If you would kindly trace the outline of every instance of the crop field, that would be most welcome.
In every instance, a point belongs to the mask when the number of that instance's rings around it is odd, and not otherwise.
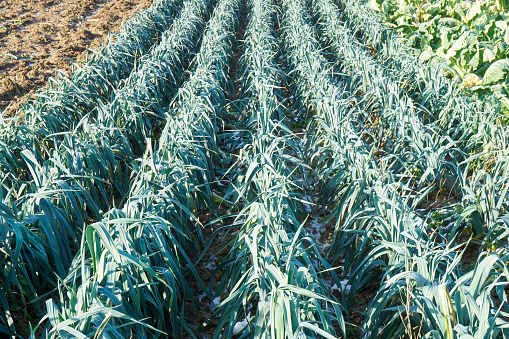
[[[470,66],[448,62],[434,47],[417,44],[412,19],[426,21],[432,11],[426,3],[413,9],[413,1],[303,0],[156,0],[124,22],[119,31],[67,74],[60,73],[16,112],[0,118],[0,338],[203,338],[207,339],[234,338],[410,338],[509,338],[509,138],[503,89],[508,68],[502,56]],[[470,1],[471,10],[458,6],[473,23],[490,8],[503,19],[505,4],[497,0],[485,8]],[[454,1],[438,1],[446,10]]]

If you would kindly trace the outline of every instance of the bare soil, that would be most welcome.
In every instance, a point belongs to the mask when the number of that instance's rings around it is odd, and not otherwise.
[[[96,49],[103,44],[108,33],[119,31],[122,22],[133,15],[139,10],[150,6],[153,0],[22,0],[2,0],[0,4],[0,110],[5,110],[4,114],[10,115],[27,101],[29,97],[47,84],[49,78],[59,69],[70,74],[73,62],[84,60],[88,49]]]

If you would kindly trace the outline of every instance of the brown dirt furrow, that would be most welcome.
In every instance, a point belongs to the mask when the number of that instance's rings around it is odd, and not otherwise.
[[[150,6],[153,0],[26,0],[22,1],[14,0],[2,0],[0,4],[0,110],[5,110],[4,114],[10,115],[22,105],[33,94],[47,85],[48,79],[54,75],[58,69],[68,73],[72,70],[72,62],[84,60],[88,49],[96,49],[105,42],[106,35],[111,32],[118,32],[123,21],[133,15],[137,11]]]

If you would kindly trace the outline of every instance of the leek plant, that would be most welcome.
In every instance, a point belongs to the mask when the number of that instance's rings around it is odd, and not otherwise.
[[[506,329],[505,313],[488,306],[485,319],[469,309],[470,302],[455,292],[469,285],[471,279],[476,281],[479,291],[484,290],[475,298],[484,305],[494,305],[496,300],[502,301],[506,298],[502,288],[496,287],[507,285],[507,278],[503,272],[507,271],[504,257],[494,255],[489,259],[499,263],[495,270],[486,261],[479,261],[481,269],[463,273],[458,265],[461,257],[458,248],[449,249],[439,241],[445,238],[429,226],[427,219],[416,213],[415,209],[420,200],[430,192],[426,186],[420,191],[408,185],[411,172],[402,178],[394,175],[404,162],[394,150],[383,156],[377,156],[375,147],[364,139],[362,123],[363,112],[357,108],[355,98],[342,91],[349,88],[348,84],[335,86],[325,70],[327,65],[321,55],[293,53],[303,71],[296,72],[297,78],[295,82],[308,91],[301,91],[301,97],[312,105],[317,115],[309,135],[310,145],[316,149],[316,167],[324,180],[329,182],[324,191],[328,196],[323,205],[337,200],[331,218],[336,218],[336,232],[329,251],[333,258],[337,258],[339,252],[345,260],[344,277],[348,278],[349,291],[343,290],[342,304],[348,310],[352,305],[356,292],[382,273],[382,285],[377,296],[369,305],[363,331],[365,336],[374,337],[381,335],[388,337],[404,333],[411,334],[419,324],[416,319],[427,322],[427,327],[422,327],[422,336],[447,337],[451,331],[483,337],[500,335]],[[453,327],[441,326],[447,322],[449,306],[447,294],[452,285],[443,285],[433,294],[441,297],[427,299],[430,307],[440,311],[434,318],[423,311],[426,317],[413,316],[414,304],[420,301],[412,295],[413,284],[407,283],[409,294],[397,294],[398,287],[393,281],[408,283],[400,278],[413,274],[426,277],[416,283],[427,286],[457,280],[458,284],[453,290],[455,310],[461,310],[462,317],[455,322]],[[296,42],[313,44],[310,25]],[[400,317],[405,306],[410,304],[406,318]],[[488,291],[498,290],[498,297],[493,297]],[[306,21],[296,23],[299,28],[306,27]],[[324,93],[338,93],[330,97]],[[486,328],[486,319],[492,326]],[[383,285],[384,281],[391,281],[389,285]],[[392,120],[392,125],[399,122]]]
[[[405,45],[393,31],[383,25],[380,15],[369,8],[368,3],[348,0],[335,1],[342,10],[332,9],[350,32],[349,37],[360,37],[363,43],[375,50],[374,56],[394,77],[402,82],[401,86],[407,89],[417,103],[427,109],[427,116],[437,120],[436,125],[441,128],[441,133],[446,133],[462,143],[462,149],[469,154],[477,153],[484,145],[493,143],[498,144],[501,137],[505,133],[499,122],[501,114],[497,106],[489,100],[485,102],[475,102],[463,93],[454,80],[448,79],[441,65],[433,66],[424,64],[413,55],[411,49]]]
[[[400,153],[401,163],[412,164],[412,170],[419,173],[421,177],[419,182],[435,180],[437,186],[442,187],[444,183],[447,189],[462,193],[464,211],[450,232],[449,237],[454,238],[458,230],[464,227],[466,219],[470,224],[475,237],[485,235],[484,243],[499,243],[507,233],[507,215],[503,213],[502,203],[494,204],[489,208],[484,203],[483,192],[487,190],[493,192],[493,200],[502,202],[507,194],[506,186],[507,166],[507,146],[504,129],[496,129],[490,130],[483,127],[496,124],[489,118],[477,124],[471,119],[467,119],[468,128],[464,128],[464,123],[449,130],[449,137],[441,137],[442,132],[440,126],[433,126],[433,119],[427,126],[420,123],[413,113],[422,110],[422,100],[419,105],[413,103],[390,77],[384,77],[384,69],[356,43],[352,32],[339,21],[340,11],[331,1],[314,1],[314,9],[319,14],[323,32],[341,64],[344,72],[348,74],[357,73],[349,82],[347,89],[353,93],[363,91],[364,97],[359,106],[368,101],[369,115],[378,109],[379,102],[384,103],[381,108],[386,109],[388,101],[392,110],[405,112],[399,116],[390,111],[388,116],[399,124],[392,123],[382,116],[381,123],[399,126],[397,131],[388,131],[380,128],[378,134],[374,134],[375,128],[367,131],[374,140],[381,140],[386,148],[388,144],[395,150],[391,151],[384,149],[385,153]],[[492,145],[473,157],[461,162],[463,156],[472,153],[480,144]],[[439,96],[440,91],[434,90],[438,87],[428,83],[423,94]],[[467,179],[471,166],[474,161],[484,164],[482,169],[474,171],[471,180]],[[470,109],[465,109],[466,115],[482,117],[482,112],[475,112]],[[431,115],[439,116],[443,114],[434,114],[432,105],[425,110],[430,110]],[[462,108],[449,102],[448,107]],[[486,165],[490,167],[489,174],[484,171]],[[377,42],[384,46],[390,42]],[[496,186],[492,178],[498,178]],[[397,138],[391,142],[390,136]],[[495,145],[489,140],[497,140]],[[488,209],[493,213],[488,217]],[[475,213],[481,217],[472,217]],[[477,188],[481,181],[485,182]]]
[[[102,219],[103,211],[109,210],[113,206],[122,204],[129,191],[131,160],[135,157],[127,140],[128,132],[120,130],[118,126],[110,128],[106,134],[103,126],[85,121],[78,127],[82,130],[65,135],[58,148],[52,151],[52,157],[41,164],[33,153],[26,150],[21,153],[23,159],[28,165],[30,176],[36,180],[29,185],[21,184],[22,191],[16,191],[14,186],[9,192],[15,199],[16,208],[8,213],[9,219],[13,222],[4,224],[3,238],[6,244],[24,244],[13,251],[8,251],[2,261],[11,266],[2,277],[5,292],[11,300],[15,297],[10,287],[22,290],[29,300],[36,299],[45,286],[56,286],[56,274],[60,277],[66,276],[74,254],[79,247],[82,230],[87,222]],[[211,11],[211,3],[187,1],[182,12],[166,35],[168,43],[156,49],[145,58],[145,65],[153,64],[157,59],[165,56],[163,49],[170,55],[182,55],[198,43],[201,27]],[[32,264],[28,271],[22,268],[23,263],[31,260],[31,245],[24,240],[23,232],[30,230],[40,235],[32,237],[44,257]],[[147,65],[136,72],[136,79],[144,79],[147,84],[153,71]],[[159,83],[163,86],[173,81],[177,87],[184,76],[182,71],[175,77],[159,78]],[[173,58],[169,61],[184,68],[189,63]],[[157,93],[151,93],[152,96],[145,96],[145,100],[158,101]],[[31,284],[23,285],[17,280],[28,276]],[[50,234],[55,238],[45,238]]]
[[[58,306],[51,300],[47,301],[48,321],[45,337],[57,338],[70,336],[85,337],[101,335],[123,338],[133,334],[139,338],[165,336],[170,332],[177,338],[184,333],[194,338],[192,330],[184,317],[184,301],[187,297],[197,307],[197,301],[188,285],[188,274],[193,274],[209,297],[213,298],[201,281],[187,253],[193,249],[197,251],[203,241],[196,213],[203,208],[212,208],[213,202],[210,184],[215,176],[211,160],[215,151],[216,128],[223,114],[218,110],[226,105],[224,92],[227,87],[227,71],[240,9],[240,1],[220,0],[208,25],[196,63],[196,68],[183,86],[173,106],[167,113],[167,122],[155,149],[150,146],[143,158],[136,166],[135,175],[127,201],[122,210],[111,209],[100,222],[87,226],[80,249],[67,276],[59,286],[61,300]],[[199,8],[201,1],[192,0],[189,6]]]
[[[42,137],[55,133],[64,132],[74,129],[84,116],[93,112],[95,106],[108,98],[123,80],[129,76],[139,58],[151,50],[153,45],[159,41],[162,33],[168,29],[180,11],[183,4],[183,0],[157,0],[148,8],[140,12],[124,24],[121,30],[115,37],[111,37],[110,42],[90,57],[82,67],[78,67],[72,74],[72,78],[67,78],[63,74],[50,82],[49,89],[41,93],[23,109],[24,121],[27,128],[37,130],[36,134]]]
[[[215,337],[239,335],[243,338],[293,338],[297,337],[316,338],[335,338],[335,325],[339,326],[344,334],[345,327],[339,305],[327,290],[327,286],[321,278],[322,274],[312,263],[318,263],[330,268],[321,256],[320,251],[298,221],[298,212],[300,204],[299,185],[295,175],[296,168],[302,167],[302,161],[288,154],[300,151],[298,144],[282,121],[277,121],[283,116],[278,87],[279,71],[275,60],[278,45],[273,28],[275,9],[273,4],[258,0],[254,0],[250,3],[251,13],[244,44],[243,67],[244,106],[248,113],[245,124],[253,130],[252,142],[242,150],[236,165],[239,173],[237,182],[231,189],[232,198],[244,206],[237,217],[244,219],[240,230],[236,235],[229,253],[217,269],[227,269],[219,283],[216,296],[228,295],[216,309],[220,316]]]
[[[161,121],[164,121],[165,113],[185,78],[184,76],[196,51],[202,36],[204,27],[211,13],[216,1],[205,1],[200,4],[185,2],[182,10],[171,28],[163,33],[160,43],[147,54],[140,58],[138,66],[130,75],[107,103],[96,108],[98,112],[95,122],[108,131],[122,128],[123,133],[127,136],[134,150],[144,150],[146,137],[154,137],[154,132],[161,128]]]

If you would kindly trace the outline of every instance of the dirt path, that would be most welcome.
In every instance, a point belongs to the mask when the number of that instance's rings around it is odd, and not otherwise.
[[[11,114],[33,94],[46,85],[48,78],[54,76],[57,68],[67,72],[71,71],[73,61],[84,60],[87,50],[97,48],[104,42],[107,33],[119,31],[122,21],[132,16],[136,11],[150,6],[152,0],[28,0],[21,1],[15,0],[2,0],[0,4],[0,110],[6,109],[5,114]]]

